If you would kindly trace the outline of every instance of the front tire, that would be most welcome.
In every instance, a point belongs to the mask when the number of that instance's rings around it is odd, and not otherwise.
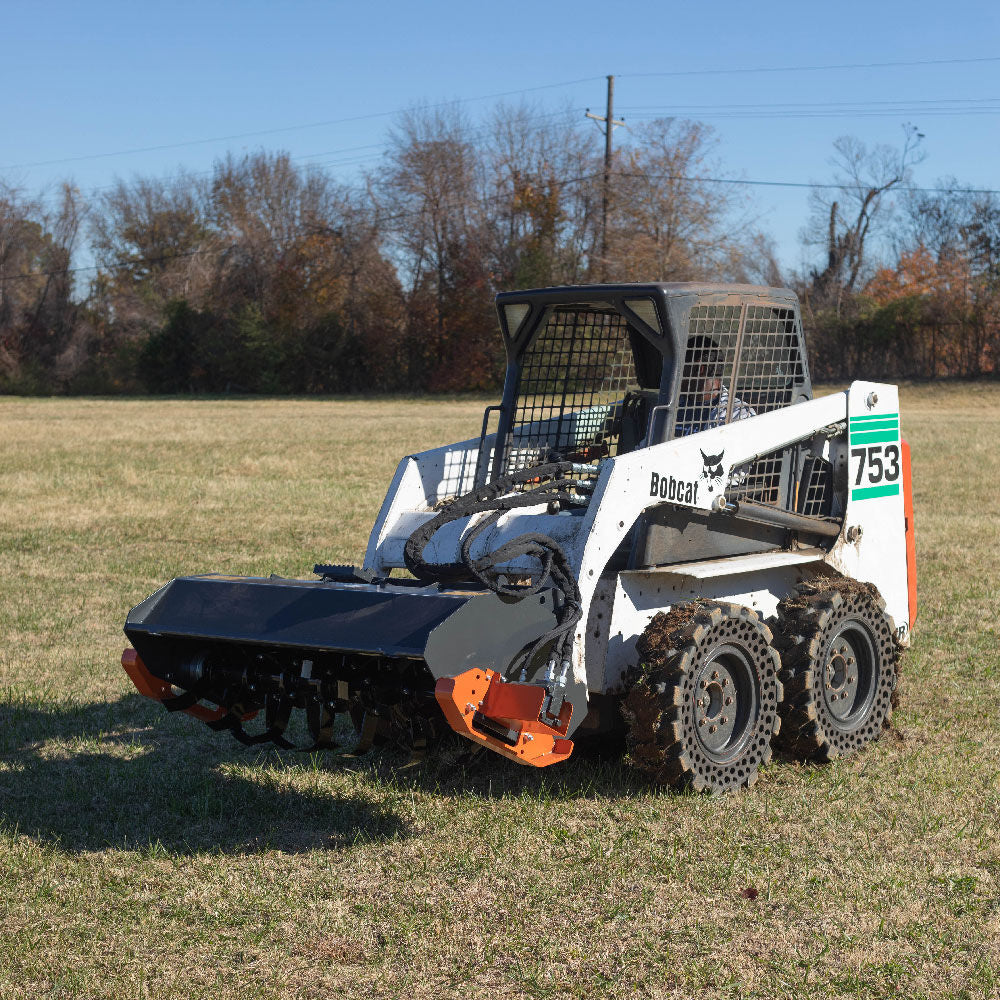
[[[771,741],[780,724],[777,708],[781,698],[780,659],[771,644],[772,634],[752,610],[735,605],[696,602],[655,616],[636,644],[644,671],[622,702],[628,729],[628,744],[631,761],[658,784],[717,793],[754,784],[760,768],[771,759]]]

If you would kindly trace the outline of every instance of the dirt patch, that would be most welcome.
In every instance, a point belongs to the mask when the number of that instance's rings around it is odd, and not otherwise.
[[[655,615],[636,643],[636,647],[641,659],[640,672],[647,672],[662,667],[666,660],[675,648],[681,643],[683,630],[710,606],[710,601],[699,600],[679,605],[668,612],[661,612]]]

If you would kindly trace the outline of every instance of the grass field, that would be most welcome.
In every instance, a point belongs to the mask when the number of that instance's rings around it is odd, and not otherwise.
[[[921,609],[896,728],[866,754],[825,767],[776,762],[751,791],[718,799],[651,790],[612,755],[535,772],[492,757],[466,771],[430,766],[416,774],[394,771],[404,760],[388,752],[358,761],[243,748],[136,695],[118,664],[127,609],[174,575],[203,571],[308,575],[315,561],[356,562],[399,455],[478,432],[481,402],[135,401],[0,399],[0,998],[458,997],[995,997],[1000,995],[1000,571],[1000,385],[904,387],[903,432],[913,446]]]

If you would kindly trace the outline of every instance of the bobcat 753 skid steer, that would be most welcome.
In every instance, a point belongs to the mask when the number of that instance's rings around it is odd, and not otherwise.
[[[285,734],[292,709],[305,709],[315,750],[332,747],[336,713],[350,713],[365,752],[378,737],[403,741],[418,759],[434,736],[447,729],[523,765],[546,766],[566,759],[583,734],[611,742],[614,729],[626,726],[631,759],[658,782],[715,791],[751,784],[776,741],[793,755],[821,759],[851,753],[877,738],[890,717],[899,654],[915,618],[916,577],[907,444],[901,441],[897,389],[889,385],[855,381],[848,390],[813,400],[797,300],[787,289],[699,284],[610,284],[503,293],[496,300],[508,362],[502,404],[487,408],[479,437],[403,458],[374,525],[362,567],[316,566],[313,580],[202,575],[175,579],[131,610],[123,665],[141,692],[248,742],[291,746]]]

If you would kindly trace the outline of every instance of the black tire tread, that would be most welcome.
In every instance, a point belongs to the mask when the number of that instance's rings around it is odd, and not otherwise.
[[[899,651],[891,621],[885,613],[885,603],[874,584],[845,579],[822,589],[811,583],[801,584],[795,593],[779,602],[773,641],[782,658],[781,679],[785,695],[779,706],[782,723],[777,745],[796,758],[826,761],[851,754],[877,739],[883,729],[889,726],[893,707]],[[859,618],[868,626],[875,638],[880,658],[878,687],[870,715],[860,727],[850,732],[838,728],[828,714],[820,687],[823,682],[821,665],[826,643],[832,630],[848,617]]]
[[[696,791],[719,792],[752,785],[758,778],[760,767],[771,761],[771,740],[782,724],[776,707],[781,700],[780,657],[771,644],[772,632],[753,610],[729,603],[698,601],[655,615],[636,645],[642,661],[641,673],[624,698],[622,708],[628,727],[627,743],[631,762],[654,782],[679,789],[690,787]],[[759,731],[741,759],[724,768],[707,760],[691,737],[686,711],[684,686],[702,651],[726,620],[749,623],[760,639],[768,666],[762,679]]]

